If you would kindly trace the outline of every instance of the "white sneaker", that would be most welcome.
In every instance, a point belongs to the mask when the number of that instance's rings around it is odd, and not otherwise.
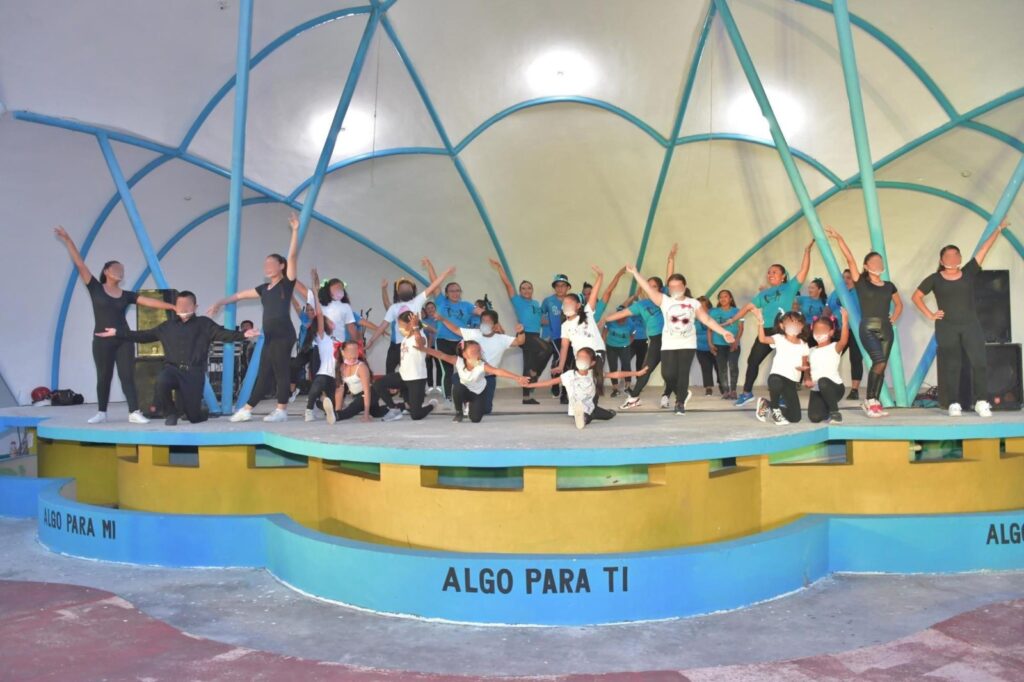
[[[770,404],[768,400],[762,397],[758,397],[755,409],[755,416],[760,422],[765,423],[770,411]]]
[[[669,409],[671,406],[670,401],[668,396],[662,395],[660,399],[660,403],[659,404],[661,409]]]
[[[452,398],[445,398],[444,401],[444,405],[446,409],[453,409],[453,403],[451,399]]]
[[[785,417],[779,409],[772,409],[770,412],[772,421],[775,425],[779,426],[791,424]]]
[[[440,402],[436,398],[432,398],[426,401],[426,405],[433,406],[436,410]],[[468,403],[464,408],[468,415]]]
[[[87,420],[87,423],[92,424],[96,424],[103,423],[107,421],[107,416],[106,412],[97,412],[94,416]]]
[[[250,410],[243,408],[241,408],[234,413],[228,420],[233,423],[244,422],[250,421],[252,419],[252,415]]]
[[[980,400],[975,403],[974,407],[974,411],[978,414],[979,417],[987,418],[992,416],[992,411],[991,406],[988,402],[983,400]]]
[[[286,422],[288,418],[287,412],[279,408],[275,408],[274,410],[263,418],[263,422],[273,423]]]
[[[628,410],[641,405],[642,403],[640,398],[638,397],[627,396],[627,398],[619,408],[623,410]]]
[[[128,420],[130,423],[137,424],[146,424],[151,423],[149,419],[143,415],[141,411],[137,410],[130,413]]]
[[[292,392],[290,396],[288,401],[289,403],[293,403],[297,398],[300,392],[298,387],[296,387]]]
[[[332,425],[336,423],[336,414],[332,400],[328,397],[324,397],[322,400],[322,404],[325,414],[325,420],[328,424]]]
[[[951,403],[948,408],[948,416],[953,417],[958,417],[962,416],[962,409],[960,403]]]
[[[462,406],[462,413],[464,417],[468,417],[469,415],[469,404],[467,403]]]
[[[582,430],[586,425],[586,415],[584,407],[581,402],[576,402],[573,407],[573,415],[576,428]]]
[[[692,390],[688,390],[685,398],[683,402],[683,406],[686,407],[692,396]]]
[[[396,421],[402,419],[403,414],[401,410],[393,408],[386,413],[382,419],[382,421],[389,422]]]
[[[307,408],[304,413],[304,422],[311,422],[315,421],[313,410]]]

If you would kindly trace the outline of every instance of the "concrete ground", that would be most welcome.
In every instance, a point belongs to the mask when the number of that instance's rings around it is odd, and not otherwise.
[[[998,602],[1024,599],[1024,572],[902,576],[834,576],[787,597],[733,612],[655,623],[575,628],[523,628],[462,626],[376,615],[307,598],[280,584],[262,570],[226,569],[189,570],[131,566],[82,560],[53,554],[36,542],[35,521],[0,519],[0,580],[39,581],[87,586],[112,592],[149,615],[189,634],[237,647],[364,668],[469,676],[592,674],[611,672],[675,671],[714,666],[754,664],[832,654],[909,637],[958,614]],[[723,674],[686,675],[694,679],[828,679],[804,669],[780,676],[758,667]],[[1017,632],[1015,642],[1024,641],[1024,608],[1006,612],[1003,627]],[[1015,679],[992,674],[988,677],[971,675],[944,679]],[[873,675],[862,679],[907,679]],[[1018,666],[1024,656],[1017,646]],[[896,658],[911,659],[905,651]],[[923,651],[917,643],[910,650]]]

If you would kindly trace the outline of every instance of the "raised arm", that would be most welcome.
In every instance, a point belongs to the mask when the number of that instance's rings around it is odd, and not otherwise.
[[[826,226],[825,231],[828,236],[836,241],[839,248],[847,262],[853,281],[858,281],[860,274],[856,260],[841,234],[831,226]]]
[[[980,266],[990,250],[997,240],[1002,231],[1010,224],[1004,219],[993,232],[978,249],[974,256],[974,258]]]
[[[756,317],[758,321],[758,340],[762,343],[768,345],[774,345],[774,340],[769,336],[765,334],[763,313],[756,306],[754,309]]]
[[[618,270],[605,290],[602,299],[606,304],[608,304],[613,293],[627,269],[624,266]]]
[[[842,324],[840,337],[837,343],[836,351],[841,354],[847,346],[849,341],[849,333],[848,312],[844,307],[841,311]]]
[[[796,276],[797,281],[802,285],[806,281],[810,268],[811,252],[815,243],[813,239],[812,240],[805,249],[800,269]]]
[[[85,263],[77,247],[64,228],[58,225],[54,231],[59,240],[63,242],[68,251],[71,258],[78,271],[83,283],[88,284],[92,278],[92,274]]]
[[[646,291],[651,301],[656,305],[660,307],[663,299],[663,293],[650,285],[648,281],[641,275],[635,266],[627,265],[626,269],[634,278],[638,285],[639,289]]]
[[[566,338],[562,338],[560,343],[559,362],[558,366],[551,372],[553,376],[557,374],[560,375],[564,370],[570,350],[570,339]]]
[[[429,297],[438,290],[444,281],[455,273],[455,267],[453,266],[447,269],[440,275],[432,279],[432,280],[428,286],[423,292],[426,297]]]
[[[489,262],[492,267],[498,274],[503,284],[510,299],[515,296],[515,290],[513,285],[503,267],[499,261],[495,259],[489,259]]]
[[[321,338],[324,334],[324,317],[318,296],[313,296],[314,304],[314,312],[317,324],[317,336]],[[316,267],[311,270],[311,280],[314,284],[320,281]]]
[[[585,303],[590,306],[591,310],[596,310],[597,303],[604,276],[602,270],[596,265],[592,265],[591,268],[596,275],[596,279],[592,287],[592,290],[588,299]]]
[[[678,250],[678,243],[673,243],[668,254],[666,268],[665,281],[667,281],[671,275],[675,273],[675,261]]]
[[[289,215],[289,225],[291,234],[287,258],[286,271],[286,276],[289,281],[293,281],[297,279],[298,232],[299,226],[298,216],[294,212]],[[304,291],[301,295],[305,295]]]
[[[437,274],[435,269],[431,261],[427,256],[421,259],[421,263],[427,271],[429,281],[433,281],[437,278]]]
[[[381,290],[382,296],[382,300],[385,311],[390,307],[391,303],[388,296],[388,287],[389,283],[386,278],[382,279]]]

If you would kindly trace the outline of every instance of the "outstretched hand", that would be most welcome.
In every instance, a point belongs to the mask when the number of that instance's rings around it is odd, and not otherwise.
[[[495,259],[491,258],[487,260],[491,266],[496,270],[501,271],[502,269],[501,263]]]
[[[601,268],[596,265],[592,264],[591,268],[595,275],[599,276],[603,275],[603,270],[602,272]]]
[[[64,242],[70,242],[70,237],[64,227],[59,225],[54,228],[54,232],[58,239]]]
[[[624,266],[626,271],[634,275],[638,273],[638,270],[636,266],[631,264],[628,264]]]
[[[673,243],[670,249],[669,253],[669,257],[674,257],[677,255],[678,251],[678,243]]]
[[[247,339],[258,338],[261,334],[261,330],[254,328],[247,330],[243,333]]]
[[[206,317],[215,317],[220,309],[220,305],[216,303],[208,308],[205,312]]]
[[[838,240],[842,238],[836,229],[829,225],[826,225],[824,229],[825,234],[829,237]]]
[[[298,215],[293,211],[289,216],[289,226],[292,231],[295,232],[299,229],[299,220]]]
[[[729,345],[735,343],[735,338],[733,334],[729,331],[725,331],[725,333],[721,335]]]
[[[640,369],[636,371],[636,376],[638,377],[646,375],[650,370],[650,368],[648,365],[644,364]]]

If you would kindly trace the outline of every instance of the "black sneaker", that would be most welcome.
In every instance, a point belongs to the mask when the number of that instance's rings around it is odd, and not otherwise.
[[[567,395],[564,394],[560,396],[560,403],[563,405],[568,405],[569,401]]]
[[[842,414],[838,411],[830,414],[829,424],[838,424],[842,423],[843,419]]]
[[[860,399],[859,392],[857,388],[852,388],[846,397],[846,400],[851,401],[859,401]]]
[[[539,405],[540,403],[535,399],[531,397],[532,398],[525,398],[522,400],[522,404],[525,405]]]
[[[169,414],[165,419],[165,426],[176,426],[178,422],[178,414]]]
[[[620,392],[617,388],[612,390],[610,394],[610,398],[617,398],[620,394]]]
[[[677,415],[685,415],[686,412],[684,403],[676,403],[674,413]]]
[[[454,422],[462,422],[464,418],[462,413],[463,412],[459,411],[454,416],[452,420]]]

